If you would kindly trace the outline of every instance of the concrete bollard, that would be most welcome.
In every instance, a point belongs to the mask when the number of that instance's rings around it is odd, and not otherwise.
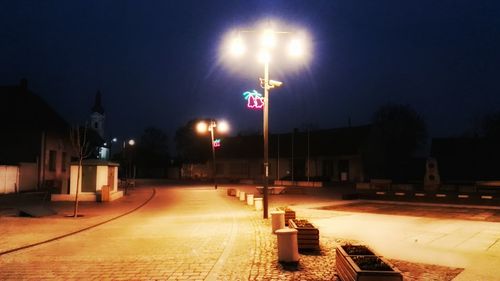
[[[276,231],[278,246],[278,258],[279,262],[298,262],[299,258],[298,245],[297,236],[298,230],[291,228],[285,228],[277,230]]]
[[[245,201],[246,198],[244,197],[246,196],[245,192],[241,191],[240,190],[239,199],[241,201]]]
[[[276,233],[274,232],[279,229],[285,228],[285,224],[284,219],[285,212],[283,211],[272,211],[271,213],[270,211],[272,222],[272,233]]]
[[[254,195],[252,194],[247,194],[247,205],[252,206],[254,203]]]
[[[236,191],[236,198],[239,198],[240,194],[240,190],[238,188]]]
[[[259,211],[263,209],[263,198],[254,198],[254,203],[256,212],[257,211]]]

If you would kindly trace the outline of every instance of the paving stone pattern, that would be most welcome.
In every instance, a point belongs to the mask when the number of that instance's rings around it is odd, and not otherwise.
[[[226,196],[224,191],[205,188],[158,189],[157,196],[143,208],[129,215],[87,231],[60,240],[10,254],[0,256],[0,280],[302,280],[306,281],[337,280],[335,273],[335,247],[344,240],[324,236],[320,236],[321,252],[301,253],[298,265],[280,264],[277,259],[277,238],[271,231],[270,220],[262,220],[262,212],[257,212],[235,198]],[[17,224],[24,224],[27,220],[10,218],[11,230]],[[411,266],[405,265],[406,277],[411,277]],[[430,276],[436,280],[442,280],[438,272]],[[30,233],[33,241],[37,241],[37,233]],[[52,223],[64,223],[64,220],[56,219]],[[50,220],[47,219],[48,224],[46,229],[50,229]],[[20,227],[26,232],[30,228]],[[132,201],[133,195],[126,200]],[[109,209],[106,217],[113,210]],[[16,235],[11,231],[10,236]]]

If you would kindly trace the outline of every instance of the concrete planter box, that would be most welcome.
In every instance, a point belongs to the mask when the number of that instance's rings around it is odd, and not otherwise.
[[[227,191],[227,195],[230,196],[236,196],[236,189],[232,188],[228,188]]]
[[[365,246],[359,245],[350,245],[346,246],[338,246],[336,249],[336,268],[339,278],[343,281],[401,281],[403,280],[401,272],[381,256],[376,255],[374,251]]]
[[[287,207],[277,207],[279,208],[275,208],[280,211],[284,211],[285,213],[285,225],[288,226],[289,226],[289,220],[297,219],[296,218],[296,212],[291,209]]]
[[[299,232],[297,233],[298,247],[299,251],[308,250],[320,250],[319,241],[319,230],[312,224],[306,220],[302,219],[301,220],[295,219],[289,219],[289,227],[297,230]]]

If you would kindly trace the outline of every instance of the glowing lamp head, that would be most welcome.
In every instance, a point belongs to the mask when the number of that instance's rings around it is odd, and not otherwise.
[[[203,133],[207,132],[208,126],[206,122],[201,121],[196,125],[196,129],[198,133]]]
[[[134,146],[135,144],[135,140],[131,139],[128,141],[128,143],[130,146]]]
[[[221,133],[225,133],[229,131],[229,124],[225,121],[220,121],[219,123],[218,121],[217,127],[217,131]]]
[[[266,48],[273,48],[276,44],[276,37],[274,31],[270,29],[265,29],[267,30],[264,30],[261,36],[261,45]]]
[[[113,138],[112,141],[114,143],[118,142],[117,141],[117,138]]]
[[[240,56],[245,53],[246,49],[243,41],[241,37],[236,37],[231,40],[231,41],[229,49],[230,49],[230,53],[234,56]]]

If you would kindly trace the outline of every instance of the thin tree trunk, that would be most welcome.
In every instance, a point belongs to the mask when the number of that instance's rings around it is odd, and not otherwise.
[[[74,209],[74,217],[77,218],[78,216],[78,202],[79,204],[78,198],[80,186],[80,175],[82,164],[82,157],[80,157],[77,172],[77,178],[76,191]]]

